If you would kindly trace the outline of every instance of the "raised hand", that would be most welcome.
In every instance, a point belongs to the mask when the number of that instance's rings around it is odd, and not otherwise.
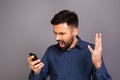
[[[88,47],[88,48],[91,53],[92,57],[92,61],[94,65],[96,68],[97,69],[99,69],[101,67],[102,63],[102,34],[100,33],[96,33],[94,42],[95,46],[94,51],[90,46],[89,44]]]

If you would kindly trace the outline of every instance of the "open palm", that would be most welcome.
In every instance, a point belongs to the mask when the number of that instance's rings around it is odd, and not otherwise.
[[[100,33],[96,33],[94,42],[95,46],[95,47],[96,48],[92,49],[89,44],[88,47],[88,48],[91,53],[92,57],[92,61],[93,63],[96,68],[97,69],[101,67],[102,61],[102,34]]]

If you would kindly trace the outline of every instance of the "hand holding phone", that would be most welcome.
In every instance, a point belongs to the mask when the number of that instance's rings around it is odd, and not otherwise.
[[[42,70],[41,69],[44,65],[44,63],[40,61],[38,61],[38,59],[37,55],[33,53],[29,53],[29,56],[35,56],[33,58],[29,57],[28,58],[29,67],[31,68],[32,72],[32,73],[36,74],[40,74],[38,73]],[[33,65],[33,63],[34,63],[34,64]]]

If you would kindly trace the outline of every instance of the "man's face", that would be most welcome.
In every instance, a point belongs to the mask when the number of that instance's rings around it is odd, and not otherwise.
[[[66,50],[66,49],[70,48],[70,47],[73,42],[74,33],[73,32],[74,28],[70,26],[69,26],[65,23],[60,23],[62,24],[54,25],[53,26],[53,31],[55,35],[55,38],[59,45],[59,46],[62,50]]]

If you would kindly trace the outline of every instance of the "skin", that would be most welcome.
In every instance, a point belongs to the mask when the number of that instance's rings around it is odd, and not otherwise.
[[[78,39],[77,38],[76,36],[78,32],[77,28],[76,28],[73,26],[69,26],[65,23],[60,23],[62,24],[54,25],[53,28],[53,33],[54,31],[56,42],[57,40],[59,44],[59,41],[63,41],[64,42],[64,46],[61,47],[60,45],[60,47],[64,49],[64,48],[69,50],[70,49],[76,45],[74,44],[76,44]],[[68,46],[69,44],[69,48]],[[68,47],[68,48],[67,49],[67,47]]]
[[[56,42],[57,40],[59,44],[60,45],[61,49],[65,49],[69,50],[75,46],[78,40],[76,36],[78,35],[78,28],[75,28],[77,27],[70,25],[65,24],[67,23],[60,23],[62,24],[54,25],[53,26],[53,32],[55,35]],[[96,68],[97,69],[99,69],[101,67],[102,61],[101,57],[102,55],[102,37],[101,33],[96,33],[95,38],[94,45],[95,43],[95,47],[94,51],[88,44],[88,48],[91,53],[92,57],[92,61]],[[35,60],[37,61],[32,61],[32,60],[34,57],[35,56],[31,56],[27,58],[28,62],[30,69],[31,69],[33,70],[35,74],[39,74],[39,73],[44,65],[44,63],[39,60],[41,59]],[[60,41],[63,41],[64,43],[61,47],[59,40]],[[39,64],[36,64],[37,63]]]
[[[90,46],[89,44],[88,47],[88,48],[91,53],[92,57],[92,61],[94,65],[96,68],[97,69],[99,69],[101,67],[102,63],[102,34],[100,33],[96,33],[94,40],[95,47],[94,51]]]
[[[30,57],[28,57],[27,61],[28,61],[29,67],[30,69],[34,71],[34,74],[39,74],[40,71],[40,72],[43,66],[44,66],[44,63],[40,61],[40,59],[36,60],[36,61],[32,61],[33,58],[34,58],[34,56],[30,56]],[[36,63],[39,63],[39,64],[36,64]],[[36,64],[36,65],[35,64]]]

